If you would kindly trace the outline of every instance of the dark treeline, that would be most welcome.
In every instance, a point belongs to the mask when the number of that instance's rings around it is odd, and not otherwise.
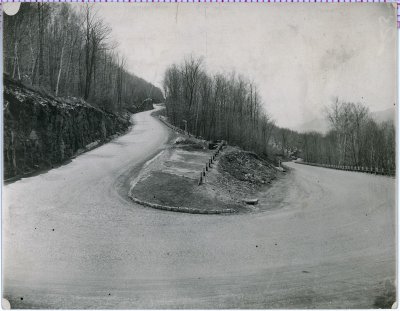
[[[188,131],[209,140],[225,139],[230,143],[272,158],[279,157],[288,159],[300,157],[309,162],[353,166],[376,167],[394,171],[395,165],[395,128],[393,123],[389,122],[378,124],[370,116],[367,108],[361,104],[348,103],[336,101],[327,111],[327,118],[331,127],[330,131],[326,134],[314,132],[302,133],[276,126],[269,116],[262,108],[262,103],[255,85],[242,77],[232,74],[228,76],[219,74],[212,76],[203,71],[201,59],[188,58],[182,64],[170,66],[165,73],[164,82],[164,90],[166,98],[166,114],[172,124],[184,129],[186,121]]]
[[[141,104],[146,98],[151,98],[158,102],[164,100],[160,89],[128,72],[125,68],[126,62],[124,58],[116,52],[116,46],[110,39],[111,30],[98,15],[93,5],[88,4],[76,5],[67,4],[23,3],[15,16],[4,16],[4,72],[14,79],[20,80],[25,84],[33,86],[57,96],[69,96],[80,97],[106,110],[113,111],[119,111],[123,108]]]
[[[274,135],[273,140],[279,147],[283,156],[288,157],[292,155],[302,157],[305,161],[315,163],[378,168],[392,171],[395,170],[395,128],[394,123],[390,121],[378,123],[372,119],[367,108],[364,105],[337,101],[327,109],[327,118],[330,125],[330,129],[326,135],[316,132],[302,133],[302,134],[286,129],[277,129]]]
[[[326,135],[322,135],[315,133],[304,134],[302,145],[304,160],[311,162],[329,164],[371,167],[376,168],[382,168],[386,170],[395,170],[395,127],[393,122],[388,121],[379,124],[370,117],[368,109],[361,104],[348,103],[336,101],[328,110],[327,117],[331,125],[331,129]]]
[[[183,129],[187,121],[187,130],[191,133],[209,140],[223,139],[234,145],[266,155],[268,151],[268,143],[272,134],[273,122],[262,108],[262,103],[255,85],[242,77],[234,74],[227,76],[220,74],[212,76],[206,73],[202,67],[201,59],[188,58],[181,65],[173,65],[167,69],[164,79],[164,89],[166,100],[166,113],[171,123]]]

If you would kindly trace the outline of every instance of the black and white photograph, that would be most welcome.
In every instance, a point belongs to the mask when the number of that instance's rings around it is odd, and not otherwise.
[[[397,7],[395,3],[332,3],[222,2],[119,3],[81,2],[2,3],[2,96],[2,309],[328,309],[397,309],[397,201],[396,152],[398,77]]]

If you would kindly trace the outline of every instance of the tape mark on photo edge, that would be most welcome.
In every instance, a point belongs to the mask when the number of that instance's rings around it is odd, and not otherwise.
[[[383,3],[391,3],[397,5],[397,28],[400,28],[400,0],[336,0],[274,0],[212,0],[151,0],[152,3],[157,2],[212,2],[223,3],[227,2],[250,3],[256,2],[257,3],[261,2],[266,3],[308,3],[312,2],[319,3]],[[4,12],[3,11],[3,3],[12,2],[32,2],[32,0],[0,0],[0,13]],[[34,2],[49,2],[47,3],[56,2],[77,2],[80,0],[37,0]],[[111,0],[110,2],[129,2],[149,2],[149,0]],[[81,0],[81,2],[109,2],[108,0]],[[1,13],[0,21],[2,24],[2,15]]]

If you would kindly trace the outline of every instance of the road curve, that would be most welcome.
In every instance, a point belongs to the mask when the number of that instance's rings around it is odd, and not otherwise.
[[[227,216],[182,214],[150,209],[133,204],[123,194],[123,180],[136,167],[158,152],[168,138],[168,131],[159,121],[151,117],[149,111],[134,115],[135,125],[130,133],[114,141],[78,157],[68,164],[38,176],[26,178],[4,187],[3,209],[3,256],[4,296],[10,300],[12,307],[29,308],[99,308],[104,309],[165,308],[370,308],[386,292],[395,275],[395,182],[393,178],[320,168],[289,163],[292,170],[261,196],[261,203],[266,210],[262,212]]]

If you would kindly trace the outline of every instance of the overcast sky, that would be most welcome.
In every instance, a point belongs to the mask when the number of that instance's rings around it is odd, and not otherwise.
[[[396,11],[391,4],[316,4],[218,3],[143,4],[137,3],[125,4],[121,3],[113,4],[95,4],[99,9],[99,13],[113,29],[113,39],[119,43],[118,50],[127,57],[128,70],[161,87],[164,71],[171,63],[179,63],[189,54],[204,57],[204,67],[209,73],[237,71],[255,82],[259,89],[265,108],[280,126],[291,127],[323,116],[323,107],[330,104],[335,96],[343,100],[365,103],[372,112],[392,108],[396,100]]]

